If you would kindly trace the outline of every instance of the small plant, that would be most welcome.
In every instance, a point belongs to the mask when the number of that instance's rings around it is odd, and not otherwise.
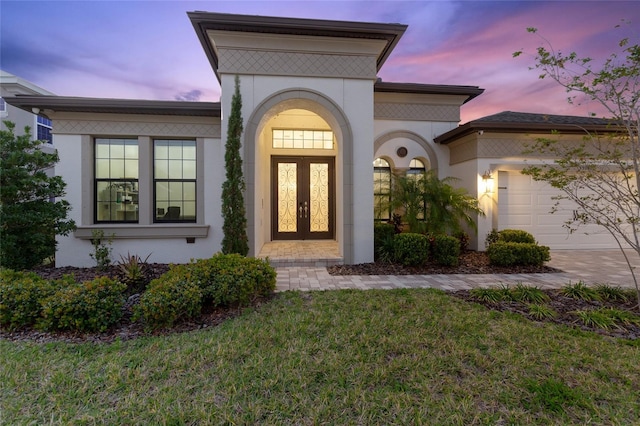
[[[120,260],[117,265],[117,274],[120,281],[127,286],[127,294],[130,295],[142,292],[149,282],[151,272],[149,264],[146,262],[150,256],[149,254],[143,261],[139,256],[128,253],[124,256],[120,255]]]
[[[616,325],[616,320],[609,313],[604,311],[600,309],[594,310],[583,310],[575,311],[572,313],[578,317],[578,321],[582,322],[585,326],[592,327],[601,328],[607,330]]]
[[[542,266],[545,262],[550,260],[549,247],[530,243],[508,242],[499,241],[490,245],[487,249],[487,254],[491,264],[501,266],[524,265],[533,265]]]
[[[597,291],[585,285],[583,281],[578,281],[577,283],[568,285],[563,287],[560,291],[562,295],[575,299],[589,301],[599,300],[599,295]]]
[[[470,295],[476,299],[483,302],[496,303],[500,301],[504,300],[504,293],[502,289],[494,288],[474,288],[470,291]]]
[[[498,232],[499,237],[499,241],[506,242],[525,243],[532,244],[536,244],[534,236],[528,232],[523,230],[511,229],[505,229]]]
[[[394,259],[405,266],[419,266],[427,261],[429,254],[429,247],[430,243],[428,237],[422,234],[410,233],[404,233],[400,234],[396,234],[394,238]]]
[[[485,246],[488,247],[492,244],[498,242],[500,236],[498,231],[496,229],[492,229],[487,235],[485,241]]]
[[[93,247],[94,252],[89,254],[96,262],[96,266],[99,271],[105,271],[111,263],[111,252],[112,250],[111,245],[113,241],[113,234],[105,240],[105,235],[103,229],[94,229],[92,233],[91,243]]]
[[[517,302],[539,304],[545,302],[549,300],[549,296],[537,287],[532,286],[528,286],[521,283],[517,283],[517,285],[511,288],[512,299]]]
[[[459,240],[460,246],[460,252],[464,252],[467,249],[470,242],[470,238],[469,234],[463,231],[458,231],[453,234],[453,238],[454,237]]]
[[[554,318],[557,316],[557,312],[548,306],[543,304],[534,303],[528,305],[529,315],[533,318],[540,321]]]
[[[433,237],[431,247],[431,252],[433,260],[436,264],[446,266],[457,266],[459,261],[460,251],[460,242],[457,238],[443,234]]]
[[[50,282],[43,279],[34,273],[30,272],[18,272],[8,269],[2,269],[0,272],[0,324],[6,326],[10,329],[14,329],[34,324],[41,314],[41,301],[52,294],[56,290]]]
[[[640,325],[640,316],[628,311],[615,308],[602,308],[598,309],[606,315],[613,319],[616,323],[624,325]]]
[[[611,286],[607,284],[599,284],[595,286],[595,290],[601,300],[618,301],[627,301],[630,299],[629,295],[627,291],[618,286]]]
[[[104,331],[119,321],[123,314],[124,297],[123,293],[125,289],[124,284],[106,277],[100,277],[93,280],[81,283],[73,283],[71,277],[67,277],[60,282],[66,283],[54,293],[42,301],[42,319],[37,326],[46,330]]]
[[[134,308],[133,321],[143,320],[147,330],[173,326],[178,321],[195,317],[201,313],[202,301],[202,291],[198,284],[178,275],[165,274],[161,277],[152,281],[147,291],[142,294],[140,301]]]
[[[374,251],[375,259],[387,263],[392,261],[393,257],[393,238],[395,234],[394,225],[389,223],[374,223]]]

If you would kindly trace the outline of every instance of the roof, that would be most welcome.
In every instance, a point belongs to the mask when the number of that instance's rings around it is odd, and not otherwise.
[[[221,107],[219,102],[194,102],[151,100],[90,98],[76,97],[20,95],[4,99],[9,104],[30,112],[35,108],[41,111],[52,110],[58,112],[116,113],[135,114],[192,116],[201,116],[220,117]]]
[[[40,87],[31,82],[7,72],[3,70],[0,70],[0,96],[7,97],[21,94],[38,95],[55,95],[55,94]]]
[[[389,24],[375,23],[279,17],[272,17],[252,15],[244,15],[196,11],[187,13],[216,75],[220,81],[218,74],[218,58],[213,45],[207,34],[209,30],[307,36],[371,39],[376,40],[386,40],[385,47],[377,58],[377,69],[380,69],[406,30],[408,25],[393,23]]]
[[[584,133],[584,131],[618,132],[619,128],[615,124],[615,120],[602,118],[531,113],[505,111],[503,112],[473,120],[447,132],[435,138],[434,142],[442,144],[448,144],[466,135],[479,131],[512,132],[543,131],[561,131],[565,133]]]
[[[477,86],[438,85],[428,84],[386,82],[379,81],[374,84],[374,92],[404,93],[427,94],[461,95],[465,95],[469,97],[463,103],[468,102],[483,93],[485,89],[482,89]]]

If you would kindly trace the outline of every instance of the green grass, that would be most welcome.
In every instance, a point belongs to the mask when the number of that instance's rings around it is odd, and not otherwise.
[[[639,393],[640,385],[640,347],[566,327],[531,322],[517,315],[492,311],[433,290],[367,291],[282,293],[272,301],[214,329],[107,344],[73,344],[0,341],[0,424],[284,424],[382,424],[469,425],[500,424],[635,424],[640,417]]]

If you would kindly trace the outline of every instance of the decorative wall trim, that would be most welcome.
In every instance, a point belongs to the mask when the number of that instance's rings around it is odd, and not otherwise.
[[[217,123],[206,124],[202,123],[186,123],[164,122],[136,121],[115,121],[89,120],[55,119],[54,124],[53,134],[86,134],[96,136],[102,135],[117,136],[137,136],[142,135],[176,137],[197,137],[220,138],[221,132],[221,125]]]
[[[293,52],[261,51],[232,49],[219,49],[220,64],[219,73],[247,74],[280,75],[326,77],[362,78],[376,79],[376,57],[372,55],[354,55],[320,54]]]
[[[390,119],[420,121],[449,121],[458,122],[460,119],[460,108],[456,105],[442,105],[428,104],[406,103],[394,103],[383,102],[374,104],[374,115],[375,119]]]

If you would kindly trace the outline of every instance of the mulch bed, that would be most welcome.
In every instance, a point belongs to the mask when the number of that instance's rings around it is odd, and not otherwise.
[[[131,322],[131,307],[129,303],[125,309],[124,316],[119,325],[104,333],[45,332],[29,329],[10,331],[0,328],[0,338],[15,341],[24,341],[47,342],[60,341],[70,343],[108,343],[118,340],[125,341],[143,336],[179,333],[216,326],[229,319],[237,317],[246,309],[254,309],[270,299],[255,300],[252,305],[246,308],[228,308],[204,309],[202,316],[194,320],[183,322],[170,329],[161,330],[149,333],[144,330],[141,324]],[[496,267],[489,264],[485,254],[471,251],[462,254],[460,264],[456,267],[446,267],[430,264],[419,267],[406,267],[399,265],[373,263],[354,265],[338,265],[327,268],[332,275],[391,275],[464,274],[499,274],[542,273],[563,272],[557,269],[546,266],[538,267]],[[634,339],[640,343],[640,326],[634,325],[606,330],[584,326],[576,322],[576,317],[570,313],[577,310],[594,309],[605,306],[637,312],[637,301],[618,302],[583,301],[565,297],[557,290],[544,290],[551,299],[546,304],[558,313],[558,317],[543,321],[560,324],[617,338]],[[113,266],[101,273],[94,268],[67,267],[62,268],[44,267],[34,270],[45,279],[57,279],[66,274],[74,274],[76,281],[87,281],[99,276],[117,277],[117,268]],[[450,292],[453,296],[472,303],[478,303],[492,310],[515,313],[534,321],[538,321],[529,316],[527,306],[517,302],[504,302],[494,303],[477,300],[466,290]],[[153,278],[158,277],[168,270],[169,264],[151,264]]]
[[[442,274],[511,274],[534,273],[554,273],[563,271],[547,266],[519,266],[505,267],[490,265],[485,252],[467,251],[460,255],[459,265],[454,267],[436,265],[435,263],[426,263],[425,265],[417,267],[410,267],[397,264],[379,263],[368,263],[353,265],[336,265],[327,268],[331,275],[419,275]]]

